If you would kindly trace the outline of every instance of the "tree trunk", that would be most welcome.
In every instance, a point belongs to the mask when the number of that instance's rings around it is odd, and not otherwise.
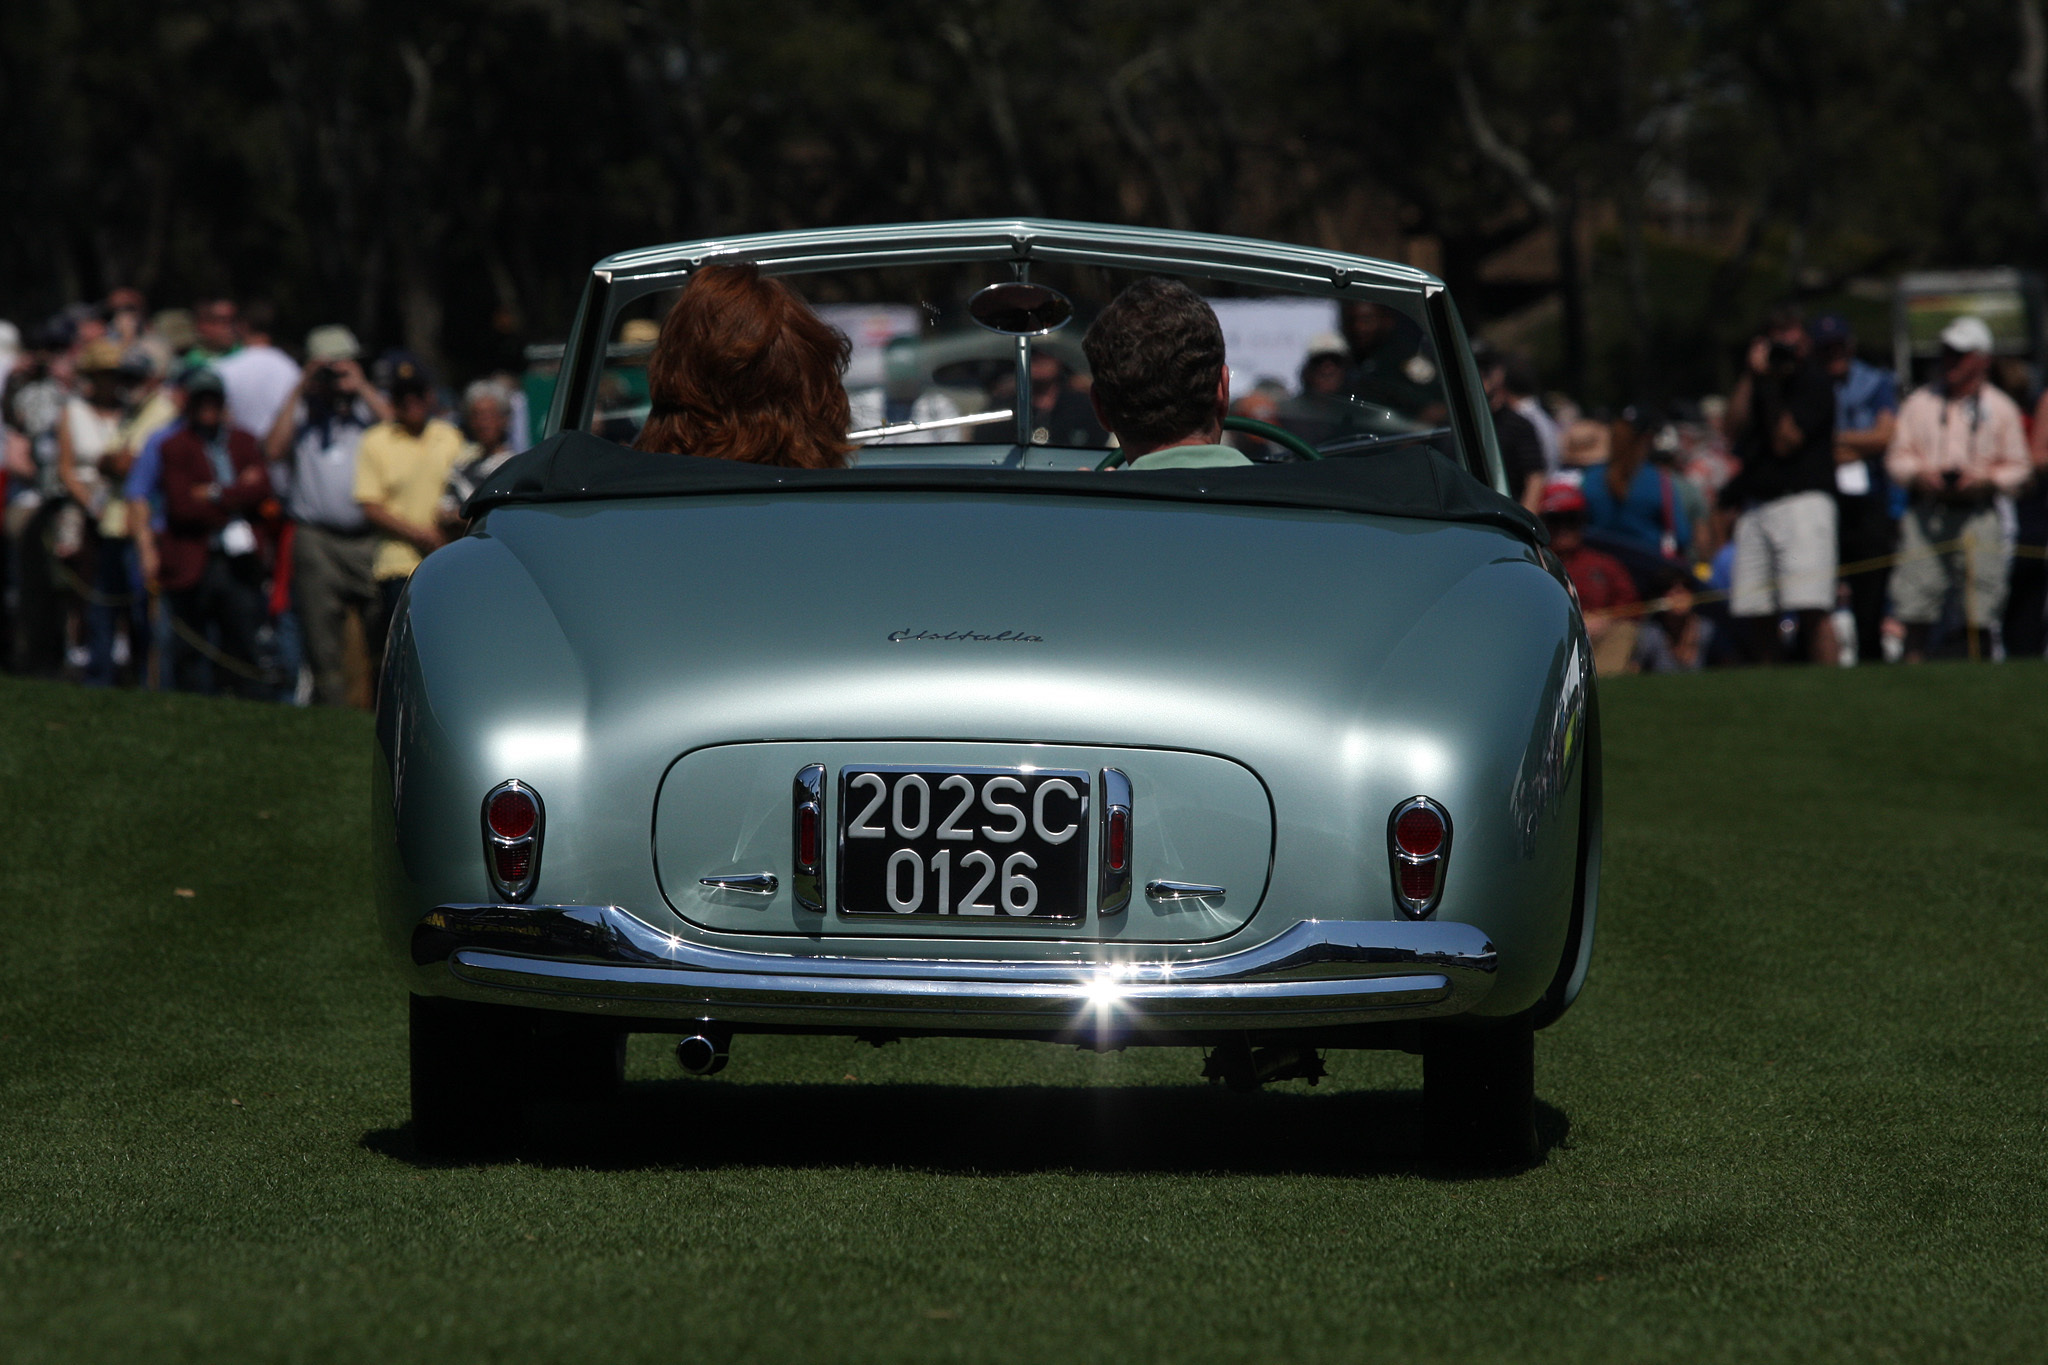
[[[2038,205],[2044,220],[2048,220],[2048,24],[2044,19],[2039,0],[2018,0],[2017,8],[2021,43],[2019,62],[2011,78],[2012,86],[2026,108]]]
[[[1641,181],[1636,179],[1626,186],[1620,198],[1624,253],[1625,289],[1630,338],[1628,376],[1632,398],[1640,397],[1656,387],[1661,378],[1655,354],[1655,344],[1649,308],[1644,230],[1644,208]]]
[[[1583,263],[1580,252],[1578,215],[1580,206],[1576,188],[1569,188],[1560,198],[1553,224],[1556,242],[1558,287],[1561,307],[1561,345],[1564,389],[1576,398],[1582,398],[1586,391],[1588,358],[1587,317]]]

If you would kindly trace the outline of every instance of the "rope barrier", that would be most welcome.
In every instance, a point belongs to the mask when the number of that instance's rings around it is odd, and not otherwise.
[[[1961,550],[1967,554],[1972,548],[1971,538],[1966,535],[1953,540],[1930,545],[1912,552],[1899,552],[1838,566],[1833,577],[1839,580],[1881,568],[1896,568],[1899,564],[1935,558]],[[1680,609],[1674,598],[1666,596],[1590,613],[1611,620],[1624,620]],[[1733,594],[1729,590],[1706,589],[1688,590],[1686,605],[1712,604],[1729,600]],[[2013,557],[2048,558],[2048,547],[2020,544],[2010,547]],[[1966,606],[1971,590],[1970,575],[1964,573]],[[1784,580],[1767,581],[1766,588],[1775,591]]]
[[[165,613],[174,634],[215,665],[250,681],[265,682],[270,681],[263,671],[225,653],[200,634],[194,631],[171,610],[160,594],[148,594],[147,599],[152,611]],[[138,600],[134,593],[114,594],[103,593],[89,585],[68,565],[52,553],[51,562],[53,578],[89,605],[113,608],[128,608]]]

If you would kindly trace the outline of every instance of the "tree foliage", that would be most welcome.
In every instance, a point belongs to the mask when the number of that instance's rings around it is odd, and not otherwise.
[[[1534,306],[1555,309],[1545,351],[1558,380],[1616,392],[1701,385],[1756,305],[1778,293],[1824,294],[1853,277],[1917,264],[2034,263],[2048,201],[2040,0],[1261,0],[1009,0],[745,0],[47,0],[9,0],[0,19],[0,312],[24,318],[128,282],[169,303],[216,291],[269,297],[292,326],[337,319],[461,368],[506,362],[517,341],[559,333],[588,263],[622,246],[787,226],[1022,213],[1236,232],[1391,254],[1422,250],[1481,324]]]

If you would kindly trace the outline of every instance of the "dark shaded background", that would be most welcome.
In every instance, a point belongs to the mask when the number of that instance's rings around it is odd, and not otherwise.
[[[217,291],[274,302],[287,340],[336,320],[461,373],[516,361],[521,343],[560,336],[585,267],[605,252],[655,241],[792,226],[1021,213],[1248,233],[1404,258],[1443,274],[1470,316],[1537,354],[1548,381],[1598,400],[1714,389],[1760,307],[1783,295],[1851,307],[1869,340],[1881,340],[1884,282],[1903,267],[2036,263],[2048,204],[2042,0],[1479,0],[1298,0],[1173,5],[1159,0],[824,0],[165,0],[8,0],[0,20],[0,315],[30,323],[69,301],[135,283],[161,308]]]

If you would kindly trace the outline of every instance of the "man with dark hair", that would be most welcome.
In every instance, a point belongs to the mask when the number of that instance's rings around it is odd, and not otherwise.
[[[1507,480],[1509,495],[1533,513],[1538,510],[1547,470],[1539,434],[1534,424],[1516,410],[1508,385],[1509,361],[1505,354],[1483,341],[1474,347],[1474,356],[1481,378]]]
[[[1775,309],[1748,351],[1745,368],[1729,398],[1728,428],[1738,439],[1743,469],[1719,494],[1723,508],[1742,512],[1736,525],[1730,615],[1746,622],[1752,650],[1761,663],[1775,658],[1779,618],[1796,613],[1811,661],[1832,664],[1838,658],[1830,616],[1836,602],[1837,534],[1835,501],[1835,396],[1832,378],[1814,361],[1803,317],[1794,306]]]
[[[185,383],[186,402],[182,427],[163,444],[159,479],[166,510],[166,528],[158,543],[159,574],[174,620],[181,625],[192,648],[175,651],[175,672],[179,690],[207,690],[207,672],[198,666],[201,640],[219,651],[230,677],[213,676],[249,699],[268,696],[256,667],[256,637],[263,615],[260,544],[252,519],[273,493],[261,449],[248,433],[227,424],[224,386],[211,371],[203,371]]]
[[[1082,343],[1092,369],[1091,397],[1098,420],[1117,438],[1131,470],[1249,465],[1251,461],[1240,452],[1221,444],[1222,422],[1229,406],[1229,377],[1222,329],[1212,308],[1183,283],[1153,276],[1127,287],[1098,317]]]

